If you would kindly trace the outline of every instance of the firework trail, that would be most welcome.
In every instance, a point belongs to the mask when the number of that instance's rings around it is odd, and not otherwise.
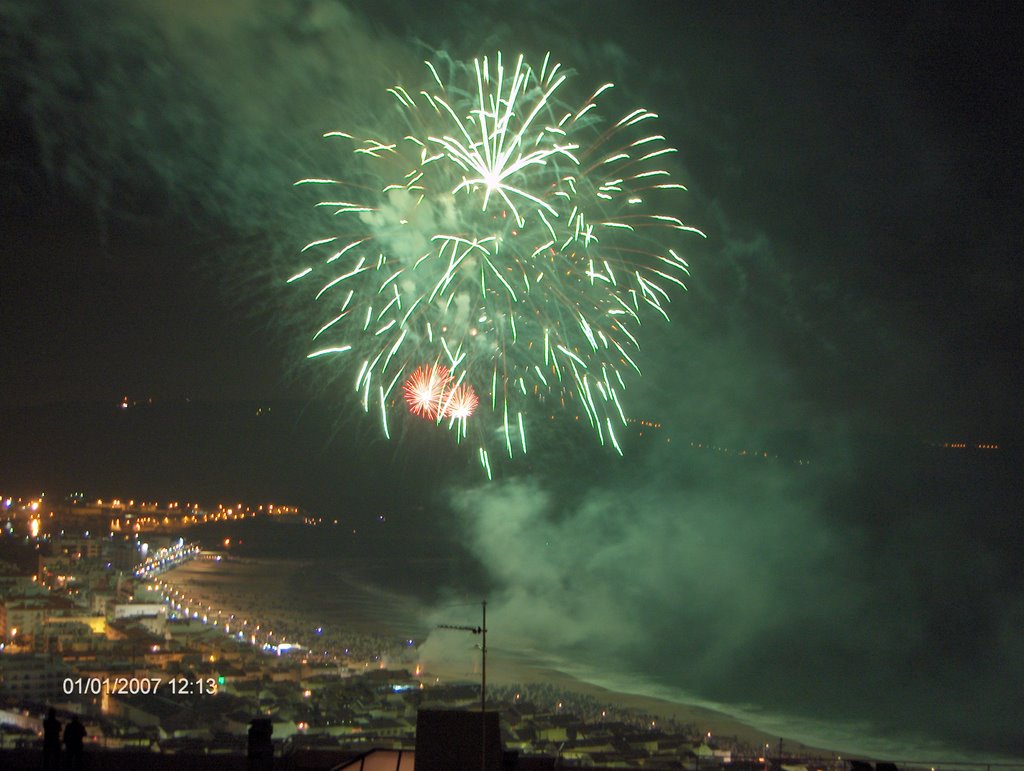
[[[653,206],[682,187],[657,162],[675,151],[660,134],[642,132],[657,114],[640,108],[611,123],[598,117],[597,100],[612,84],[603,85],[578,107],[569,109],[558,95],[568,76],[548,55],[536,71],[520,55],[509,69],[501,54],[451,66],[445,80],[430,61],[428,86],[414,93],[399,85],[389,89],[405,129],[386,139],[333,130],[324,135],[364,162],[346,179],[310,178],[295,183],[331,190],[318,204],[336,217],[334,229],[306,245],[302,252],[317,259],[288,278],[289,283],[317,281],[312,294],[321,317],[310,358],[333,355],[354,358],[355,390],[365,411],[378,411],[386,436],[395,412],[404,409],[452,429],[461,442],[472,433],[482,467],[490,478],[492,460],[502,449],[510,458],[527,450],[527,426],[564,411],[584,413],[600,440],[621,453],[615,426],[626,424],[621,398],[629,371],[639,373],[637,331],[645,315],[664,316],[673,291],[684,288],[689,266],[672,245],[672,235],[700,232]]]

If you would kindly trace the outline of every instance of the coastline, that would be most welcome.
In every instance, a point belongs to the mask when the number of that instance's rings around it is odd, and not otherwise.
[[[273,588],[287,586],[287,574],[292,571],[308,571],[315,560],[257,557],[233,558],[230,563],[200,563],[174,568],[161,576],[166,582],[221,610],[253,618],[265,613],[264,621],[284,622],[283,628],[292,633],[311,628],[312,622],[302,606],[282,602]],[[709,708],[641,694],[630,693],[592,683],[552,666],[523,660],[519,657],[499,654],[488,658],[488,684],[503,686],[542,684],[564,692],[589,697],[602,704],[651,716],[659,721],[674,721],[680,724],[691,724],[702,733],[711,732],[712,736],[733,737],[753,748],[768,745],[774,749],[780,739],[723,712]],[[450,683],[479,683],[478,668],[471,672],[464,663],[438,661],[420,651],[425,674]],[[786,738],[785,746],[793,750],[826,757],[833,754]],[[365,620],[360,618],[358,633],[366,634]]]
[[[167,582],[228,613],[272,623],[290,639],[337,650],[350,645],[353,662],[358,657],[368,665],[411,670],[417,661],[428,674],[449,683],[479,684],[479,654],[451,659],[452,648],[437,648],[423,607],[407,596],[365,584],[355,574],[330,572],[330,593],[295,594],[294,576],[318,572],[318,559],[253,556],[236,557],[225,563],[190,563],[162,574]],[[827,724],[813,719],[780,715],[732,713],[712,705],[689,702],[685,693],[676,694],[655,684],[635,684],[641,693],[629,690],[632,684],[611,680],[552,661],[489,646],[487,679],[490,686],[542,685],[564,693],[585,696],[602,705],[650,716],[658,721],[693,725],[696,736],[710,732],[713,738],[735,739],[757,753],[777,758],[781,736],[783,754],[818,758],[857,757],[868,759],[944,758],[944,762],[987,763],[1016,759],[961,752],[931,742],[876,734],[867,726]],[[323,622],[323,636],[310,639],[311,630]],[[418,640],[417,648],[405,647],[405,636]]]
[[[769,753],[776,752],[780,737],[768,734],[726,713],[709,708],[650,696],[614,690],[585,681],[558,669],[502,659],[497,657],[488,657],[487,680],[489,685],[509,686],[542,683],[558,690],[590,697],[599,703],[652,716],[660,721],[674,721],[680,724],[691,724],[704,734],[710,732],[712,737],[733,738],[753,749],[769,746]],[[479,684],[479,674],[469,675],[464,669],[438,662],[427,662],[424,676],[434,676],[451,683]],[[782,737],[784,751],[822,758],[833,757],[833,751],[809,746],[789,737]]]

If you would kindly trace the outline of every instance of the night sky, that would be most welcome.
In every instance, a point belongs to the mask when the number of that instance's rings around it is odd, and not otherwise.
[[[0,187],[2,415],[68,402],[283,403],[338,410],[330,442],[292,449],[277,492],[264,473],[254,491],[330,508],[336,487],[312,488],[323,469],[376,483],[396,474],[407,483],[375,490],[373,505],[425,505],[485,567],[498,632],[651,682],[766,714],[826,720],[805,735],[835,739],[840,724],[899,745],[1024,755],[1019,719],[1024,603],[1020,466],[1021,403],[1022,71],[1017,26],[1008,7],[949,3],[821,4],[634,3],[343,3],[332,0],[35,4],[0,0]],[[617,83],[608,102],[622,114],[640,104],[660,113],[658,127],[680,151],[671,169],[689,188],[678,216],[709,234],[685,250],[694,275],[689,293],[673,300],[671,325],[645,327],[643,379],[629,386],[628,413],[662,423],[674,446],[635,443],[623,460],[586,448],[584,463],[557,436],[540,442],[544,462],[515,465],[489,486],[472,464],[450,476],[413,471],[423,441],[361,444],[376,428],[322,364],[305,362],[310,331],[301,302],[283,286],[303,245],[316,236],[309,204],[290,184],[301,177],[344,174],[344,160],[319,138],[323,131],[373,123],[393,82],[418,82],[433,51],[467,59],[500,49],[540,57],[548,50],[574,72],[581,98],[609,79]],[[153,491],[189,485],[189,468],[169,462],[127,478]],[[742,463],[724,451],[698,451],[690,443],[773,451],[772,463]],[[245,465],[202,449],[243,496]],[[997,452],[939,450],[941,442],[999,443]],[[46,436],[24,453],[45,458]],[[438,457],[463,462],[447,444]]]

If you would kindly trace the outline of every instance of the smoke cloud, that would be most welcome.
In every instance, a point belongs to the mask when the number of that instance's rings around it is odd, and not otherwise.
[[[1005,545],[986,538],[980,556],[967,557],[950,544],[974,531],[941,497],[878,467],[897,461],[908,448],[829,449],[807,464],[769,454],[768,458],[686,445],[685,449],[648,452],[636,447],[619,469],[602,467],[602,482],[586,475],[569,482],[524,478],[452,492],[452,506],[485,581],[461,592],[488,591],[488,625],[495,656],[526,651],[593,681],[655,695],[703,700],[744,716],[767,730],[799,731],[801,739],[843,749],[903,756],[917,752],[1015,752],[1013,719],[1005,711],[1024,651],[1011,630],[1021,617],[1021,586],[1000,565],[1012,558]],[[451,656],[451,640],[431,637],[424,656]],[[869,479],[886,492],[864,493],[862,479]],[[964,708],[982,718],[965,723]],[[452,610],[444,607],[436,618],[451,618]]]

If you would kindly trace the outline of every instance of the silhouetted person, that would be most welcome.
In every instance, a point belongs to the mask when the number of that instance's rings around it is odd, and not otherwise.
[[[274,750],[272,739],[272,723],[270,719],[264,718],[257,718],[252,720],[248,732],[248,768],[252,771],[270,771],[273,767]]]
[[[68,771],[83,771],[83,744],[86,733],[83,725],[76,714],[64,729],[63,740],[65,746],[67,766]]]
[[[55,709],[50,707],[43,722],[44,739],[43,744],[43,771],[59,771],[60,762],[61,723],[56,716]]]

